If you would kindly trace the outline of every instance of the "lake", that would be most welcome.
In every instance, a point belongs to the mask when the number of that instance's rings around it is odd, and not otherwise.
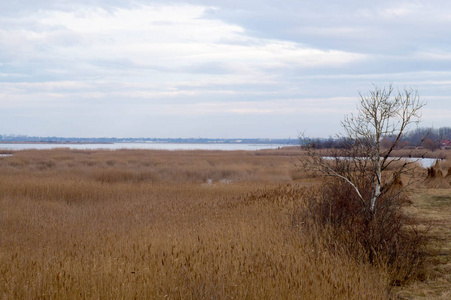
[[[109,150],[128,149],[142,149],[165,150],[224,150],[228,151],[239,150],[245,150],[250,151],[264,149],[276,149],[280,147],[290,146],[289,145],[275,144],[225,144],[215,143],[203,144],[173,143],[122,143],[100,144],[40,144],[34,143],[30,144],[22,143],[6,144],[8,143],[0,144],[0,150],[20,150],[35,149],[42,150],[47,149],[64,148],[86,150],[94,150],[105,149]]]

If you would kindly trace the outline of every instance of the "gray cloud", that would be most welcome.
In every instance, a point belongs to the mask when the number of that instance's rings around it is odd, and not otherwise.
[[[451,82],[451,37],[448,33],[451,23],[451,3],[440,1],[338,1],[253,1],[144,1],[49,1],[33,1],[3,1],[0,5],[0,123],[3,133],[51,135],[125,136],[292,137],[306,129],[308,134],[325,136],[334,134],[344,113],[354,109],[359,91],[365,92],[375,84],[383,85],[392,82],[398,87],[410,86],[417,87],[428,105],[424,112],[424,125],[449,126]]]

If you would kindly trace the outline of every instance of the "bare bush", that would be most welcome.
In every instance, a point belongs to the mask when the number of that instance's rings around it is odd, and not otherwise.
[[[344,252],[359,262],[371,264],[388,270],[393,285],[403,284],[412,279],[421,278],[424,274],[424,247],[426,240],[426,235],[422,232],[407,224],[414,224],[415,220],[407,217],[403,212],[402,207],[408,200],[405,194],[400,194],[395,197],[385,197],[377,203],[378,214],[370,217],[362,207],[359,197],[355,192],[353,188],[341,181],[334,179],[324,182],[323,186],[314,192],[310,193],[308,198],[304,197],[305,201],[303,206],[298,207],[294,212],[292,221],[293,225],[301,230],[306,235],[318,240],[317,236],[327,237],[329,250],[333,252]]]

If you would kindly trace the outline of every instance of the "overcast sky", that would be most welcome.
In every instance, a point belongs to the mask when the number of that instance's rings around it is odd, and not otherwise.
[[[383,86],[392,83],[396,87],[416,88],[427,105],[423,110],[422,126],[451,126],[451,0],[399,1],[265,0],[194,1],[106,0],[0,0],[0,134],[18,134],[48,136],[95,137],[234,137],[296,138],[301,131],[310,136],[332,136],[340,130],[340,120],[356,108],[359,92],[365,94],[374,84]]]

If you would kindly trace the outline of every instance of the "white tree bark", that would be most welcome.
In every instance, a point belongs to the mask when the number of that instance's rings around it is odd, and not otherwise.
[[[347,153],[352,167],[347,167],[340,171],[336,169],[327,161],[306,143],[304,147],[310,159],[310,168],[321,172],[327,176],[331,176],[341,179],[353,187],[362,202],[372,215],[376,214],[378,202],[389,190],[398,177],[405,172],[409,163],[405,163],[391,174],[391,178],[384,180],[384,172],[393,161],[389,158],[393,151],[399,144],[409,125],[420,122],[420,110],[425,104],[421,101],[417,91],[410,89],[397,90],[397,95],[393,95],[393,88],[391,84],[386,88],[375,87],[368,95],[360,95],[360,99],[356,114],[347,115],[341,125],[347,134],[343,138],[349,141],[351,146]],[[371,193],[364,193],[360,189],[357,181],[368,178],[371,182]],[[386,137],[393,138],[393,144],[387,149],[381,149],[381,140]],[[363,197],[368,194],[372,195],[367,200]]]

